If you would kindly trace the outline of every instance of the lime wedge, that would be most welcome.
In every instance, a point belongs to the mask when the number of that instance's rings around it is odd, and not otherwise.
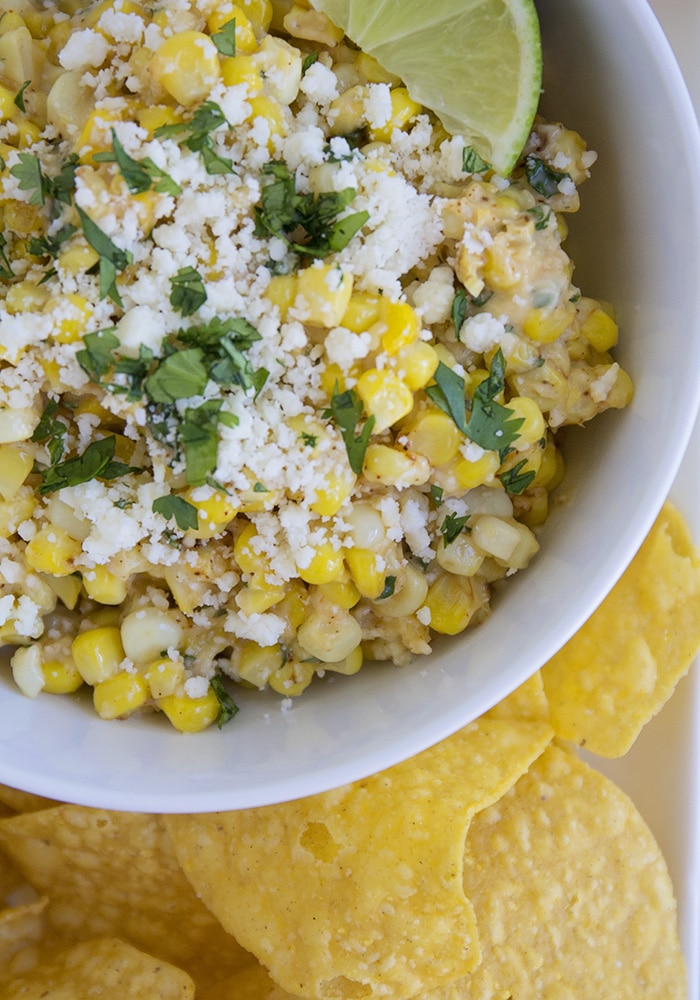
[[[412,98],[436,114],[450,133],[459,135],[504,177],[511,172],[526,142],[538,106],[542,75],[542,59],[539,23],[533,0],[310,0],[313,7],[326,13],[362,50],[376,58],[383,67],[403,80]]]

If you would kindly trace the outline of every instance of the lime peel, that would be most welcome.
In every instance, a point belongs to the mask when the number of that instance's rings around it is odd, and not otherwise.
[[[436,114],[449,133],[460,136],[503,176],[508,176],[516,164],[528,137],[538,106],[542,80],[542,54],[539,21],[533,0],[433,0],[428,4],[423,0],[311,0],[312,7],[325,13],[356,44],[404,82],[412,98]]]

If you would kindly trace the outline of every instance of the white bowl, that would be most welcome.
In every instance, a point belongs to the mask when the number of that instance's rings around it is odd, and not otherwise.
[[[700,142],[692,106],[669,46],[645,0],[538,0],[545,45],[544,115],[579,130],[600,158],[582,191],[583,211],[574,219],[568,248],[577,264],[576,281],[587,293],[616,303],[622,331],[619,359],[635,380],[636,396],[629,410],[602,415],[586,431],[571,434],[568,475],[575,501],[553,512],[541,535],[542,550],[535,562],[504,589],[489,620],[472,634],[440,644],[434,655],[405,668],[368,666],[357,676],[316,683],[284,713],[277,696],[241,693],[241,714],[225,728],[187,737],[146,717],[113,724],[97,719],[91,706],[77,698],[25,698],[13,686],[7,670],[1,671],[0,781],[52,797],[95,806],[147,811],[192,812],[261,805],[321,791],[386,767],[417,752],[463,726],[527,678],[563,644],[594,609],[631,559],[669,491],[692,429],[700,392],[700,193],[696,181]]]

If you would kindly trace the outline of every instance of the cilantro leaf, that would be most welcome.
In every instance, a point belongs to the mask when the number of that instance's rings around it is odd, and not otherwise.
[[[466,318],[468,301],[467,294],[464,288],[459,288],[453,299],[451,310],[451,318],[453,323],[456,340],[459,340],[461,328]]]
[[[77,230],[75,226],[67,224],[59,229],[53,236],[33,237],[27,241],[27,250],[31,255],[40,257],[47,256],[53,258],[57,257],[60,252],[63,243],[67,241]]]
[[[563,180],[570,179],[570,175],[565,172],[558,171],[549,166],[545,161],[532,155],[528,155],[524,161],[524,169],[529,184],[536,192],[546,198],[550,197],[559,193],[559,183]]]
[[[522,471],[527,464],[527,459],[522,459],[511,468],[503,472],[499,477],[500,481],[506,492],[510,495],[520,495],[530,486],[534,479],[536,474],[535,470],[531,469],[526,472]]]
[[[302,77],[308,70],[308,69],[318,61],[318,52],[309,52],[304,58],[302,65]]]
[[[215,102],[205,101],[198,107],[189,121],[158,127],[153,134],[157,138],[172,138],[191,151],[199,153],[203,160],[206,172],[212,174],[234,173],[232,161],[216,152],[211,133],[228,123],[222,110]]]
[[[23,84],[14,99],[14,103],[21,112],[26,113],[26,109],[24,96],[27,89],[31,85],[31,80],[26,80]]]
[[[210,681],[210,685],[216,696],[221,708],[220,714],[217,723],[217,728],[221,729],[229,721],[238,713],[239,709],[225,688],[224,683],[221,677],[217,675]]]
[[[469,519],[469,515],[459,516],[454,512],[447,515],[440,526],[440,531],[443,537],[445,546],[452,543],[466,527]]]
[[[376,600],[383,600],[389,598],[394,594],[395,590],[396,576],[386,576],[383,590]]]
[[[212,399],[195,408],[186,408],[180,430],[180,438],[185,452],[186,480],[189,485],[203,485],[216,468],[218,452],[218,427],[223,399]]]
[[[363,410],[361,401],[352,388],[339,394],[337,382],[333,390],[330,407],[323,412],[323,418],[332,418],[339,430],[345,444],[349,462],[351,468],[357,475],[361,474],[365,455],[376,417],[371,416],[366,420],[359,434],[356,434],[357,425],[361,418]]]
[[[65,423],[57,419],[59,404],[57,399],[49,399],[40,419],[32,435],[31,440],[37,443],[45,443],[50,457],[51,464],[55,465],[62,457],[65,445],[65,436],[68,429]]]
[[[81,455],[53,465],[42,472],[42,483],[38,491],[43,495],[57,491],[63,488],[82,484],[95,478],[114,479],[131,472],[138,472],[142,470],[113,460],[116,444],[116,437],[110,436],[91,443]]]
[[[183,531],[198,528],[198,512],[196,507],[178,495],[165,495],[153,500],[152,511],[161,515],[167,520],[174,518],[178,527]]]
[[[207,296],[202,277],[196,269],[190,266],[180,269],[175,276],[170,278],[171,287],[170,302],[184,317],[192,315],[206,302]]]
[[[233,18],[223,24],[219,30],[211,35],[211,39],[221,55],[233,57],[236,55],[236,20]]]
[[[21,152],[18,155],[19,162],[10,168],[10,174],[18,180],[19,189],[23,191],[31,191],[29,203],[38,206],[45,205],[46,183],[38,157],[31,153]]]
[[[185,399],[202,394],[208,380],[208,372],[202,360],[203,352],[198,348],[189,348],[169,355],[161,360],[155,370],[144,381],[144,390],[151,402],[171,404],[180,399]]]
[[[129,189],[134,194],[143,193],[150,190],[152,181],[148,170],[138,161],[132,158],[124,149],[114,127],[111,131],[114,158],[119,168],[123,178]]]
[[[500,347],[493,357],[487,378],[475,390],[470,417],[465,432],[470,439],[484,449],[497,451],[503,461],[523,422],[523,418],[515,416],[513,410],[497,402],[495,397],[501,393],[505,386],[505,361]]]
[[[432,500],[436,507],[440,506],[443,501],[443,495],[444,491],[442,487],[436,484],[430,484],[430,495]]]
[[[77,154],[71,154],[63,163],[57,175],[52,178],[45,178],[45,186],[47,194],[58,202],[70,206],[75,188],[75,175],[79,162]]]
[[[491,169],[491,165],[482,158],[472,146],[468,146],[463,149],[462,168],[463,172],[468,173],[483,173]]]
[[[81,208],[76,206],[77,211],[86,240],[90,245],[100,256],[99,264],[100,286],[100,298],[110,297],[116,305],[122,306],[122,301],[116,285],[116,275],[134,261],[131,252],[118,247]]]
[[[435,385],[426,386],[425,392],[433,402],[452,418],[455,424],[463,433],[467,433],[465,393],[465,382],[463,378],[442,362],[440,362],[434,375]]]
[[[7,240],[3,233],[0,232],[0,278],[7,280],[11,280],[16,276],[12,270],[10,262],[6,254],[5,249],[7,245]]]

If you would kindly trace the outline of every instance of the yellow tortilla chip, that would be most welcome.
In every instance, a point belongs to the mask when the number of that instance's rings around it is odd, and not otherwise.
[[[15,960],[20,961],[17,956],[36,946],[43,936],[45,929],[44,913],[48,899],[42,898],[29,903],[0,909],[0,969],[9,973]]]
[[[479,813],[472,821],[466,841],[464,883],[477,915],[483,958],[479,970],[449,990],[430,995],[428,1000],[482,1000],[541,997],[577,1000],[647,997],[657,1000],[679,1000],[687,995],[685,968],[679,940],[672,885],[658,845],[631,801],[614,784],[573,755],[551,746],[499,802]]]
[[[373,994],[405,1000],[431,985],[450,982],[474,968],[480,959],[473,909],[465,895],[461,882],[465,834],[472,814],[500,797],[547,745],[552,733],[547,723],[480,720],[411,760],[362,781],[323,794],[283,804],[228,813],[167,817],[179,860],[197,892],[229,932],[260,959],[280,986],[294,994],[319,1000],[360,1000]]]
[[[484,718],[503,719],[549,722],[550,713],[549,706],[544,690],[541,674],[538,670],[536,673],[494,706],[485,714]]]
[[[58,804],[56,801],[31,793],[0,784],[0,803],[13,812],[18,813],[28,812],[51,807]]]
[[[2,1000],[85,1000],[89,997],[108,997],[117,1000],[193,1000],[195,993],[194,983],[186,973],[174,966],[148,955],[117,939],[104,939],[81,943],[56,953],[41,962],[30,972],[14,976],[2,984]]]
[[[0,843],[37,891],[50,897],[46,917],[58,937],[67,942],[104,936],[119,937],[152,954],[184,968],[203,985],[222,978],[254,960],[223,929],[199,899],[180,869],[162,817],[140,814],[121,813],[62,804],[52,809],[20,815],[0,821]]]
[[[673,506],[666,504],[635,558],[606,599],[574,637],[542,669],[544,687],[550,705],[552,724],[557,735],[604,757],[619,757],[629,749],[646,723],[662,708],[700,648],[700,553],[694,546],[683,518]]]
[[[197,993],[197,1000],[297,1000],[293,995],[284,990],[273,981],[264,966],[257,963],[239,972],[201,993]]]

